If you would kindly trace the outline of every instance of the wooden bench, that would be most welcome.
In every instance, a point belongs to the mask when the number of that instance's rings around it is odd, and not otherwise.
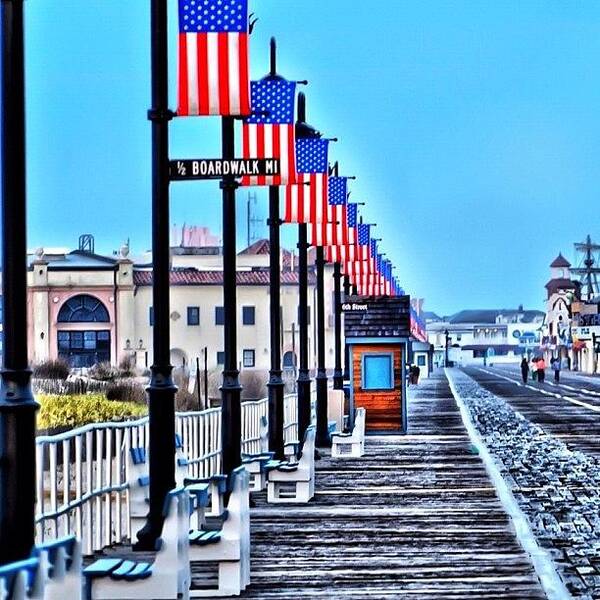
[[[115,558],[97,560],[82,571],[86,581],[86,597],[90,600],[110,599],[115,600],[173,600],[189,598],[190,576],[188,550],[189,512],[189,494],[182,486],[169,492],[166,499],[164,512],[165,518],[161,539],[158,540],[156,557],[153,563]]]
[[[268,503],[307,503],[314,495],[315,468],[314,464],[315,444],[315,430],[314,426],[307,427],[301,454],[297,462],[284,462],[272,465],[272,469],[268,473],[267,497]]]
[[[81,600],[83,590],[81,543],[73,536],[68,536],[41,544],[35,547],[32,553],[33,557],[39,558],[44,574],[44,600]]]
[[[366,410],[362,407],[358,407],[355,412],[354,428],[350,433],[335,433],[331,436],[332,444],[331,456],[335,458],[352,457],[357,458],[364,455],[365,424],[366,418]]]
[[[190,590],[190,597],[208,597],[238,595],[250,584],[250,523],[249,500],[249,475],[245,467],[239,467],[232,472],[229,483],[230,487],[230,496],[227,505],[227,516],[220,531],[210,530],[192,530],[189,534],[189,558],[191,563],[218,563],[218,572],[206,574],[203,581],[194,574],[194,589]]]
[[[31,558],[1,566],[0,569],[0,600],[26,600],[30,599],[43,600],[44,596],[44,585],[45,575],[43,566],[37,557]]]

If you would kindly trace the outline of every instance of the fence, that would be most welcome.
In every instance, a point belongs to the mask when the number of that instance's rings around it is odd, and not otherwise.
[[[39,436],[36,441],[37,479],[36,531],[37,541],[75,533],[81,540],[84,554],[90,554],[112,544],[119,543],[130,537],[128,506],[128,454],[131,447],[146,446],[148,439],[148,417],[139,420],[114,423],[95,423],[53,436]],[[221,414],[220,407],[196,412],[176,413],[176,430],[182,438],[184,451],[188,458],[190,476],[195,477],[207,477],[221,472]],[[266,450],[261,432],[262,418],[268,419],[268,400],[242,403],[242,452],[259,452]],[[284,397],[284,438],[286,442],[296,440],[298,433],[296,395]]]

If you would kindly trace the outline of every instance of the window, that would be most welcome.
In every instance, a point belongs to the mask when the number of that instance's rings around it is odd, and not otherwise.
[[[107,310],[100,300],[92,296],[83,294],[72,297],[63,304],[58,314],[57,321],[63,323],[101,322],[110,322],[109,315]]]
[[[376,390],[393,389],[394,385],[393,378],[393,354],[363,354],[362,375],[362,389],[367,390]]]
[[[72,367],[89,367],[99,362],[105,362],[110,361],[110,331],[68,331],[57,331],[58,353],[59,357],[67,360]]]
[[[224,307],[222,306],[216,306],[215,309],[215,324],[218,325],[224,325]]]
[[[255,350],[253,349],[244,349],[243,352],[243,366],[246,367],[254,367],[255,365]]]
[[[187,307],[187,322],[188,326],[199,326],[200,322],[200,311],[199,307]]]
[[[420,367],[424,367],[426,364],[426,357],[423,355],[418,355],[417,358],[417,365]]]
[[[224,365],[225,363],[225,352],[223,351],[218,351],[217,354],[217,364],[220,365]]]
[[[243,325],[255,325],[255,306],[243,306],[242,309]]]
[[[154,325],[154,313],[152,305],[150,308],[149,306],[149,325],[152,326]]]

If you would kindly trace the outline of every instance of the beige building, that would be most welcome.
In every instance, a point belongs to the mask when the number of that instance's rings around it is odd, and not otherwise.
[[[122,248],[119,256],[100,256],[90,246],[73,251],[62,249],[40,249],[29,259],[29,344],[32,362],[39,362],[49,358],[64,357],[75,367],[86,367],[102,360],[117,364],[125,356],[134,356],[139,366],[150,366],[152,362],[152,269],[149,261],[134,261],[129,258],[127,246]],[[171,359],[174,366],[194,365],[197,357],[203,362],[204,348],[207,348],[208,368],[215,368],[223,363],[223,334],[222,255],[220,247],[198,247],[178,246],[172,248],[171,300]],[[269,245],[267,240],[260,240],[238,254],[238,361],[242,369],[268,370],[270,362],[269,337]],[[285,249],[282,253],[281,304],[283,329],[281,343],[284,366],[292,370],[298,350],[298,271],[294,255]],[[333,368],[334,347],[332,267],[328,266],[325,273],[326,349],[328,370]],[[309,355],[311,368],[316,367],[315,324],[315,277],[312,271],[309,275]]]

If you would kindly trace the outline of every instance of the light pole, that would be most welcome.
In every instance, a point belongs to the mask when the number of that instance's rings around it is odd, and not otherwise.
[[[1,127],[2,171],[2,290],[4,305],[4,364],[1,372],[0,413],[0,565],[27,558],[34,544],[34,520],[36,468],[35,451],[35,414],[38,407],[31,390],[31,371],[28,364],[27,325],[26,203],[26,191],[24,50],[23,0],[3,0],[1,4],[2,30],[2,99],[1,103],[2,123]]]
[[[450,338],[448,329],[447,328],[444,332],[445,338],[445,359],[444,366],[447,367],[449,366],[449,344]]]

